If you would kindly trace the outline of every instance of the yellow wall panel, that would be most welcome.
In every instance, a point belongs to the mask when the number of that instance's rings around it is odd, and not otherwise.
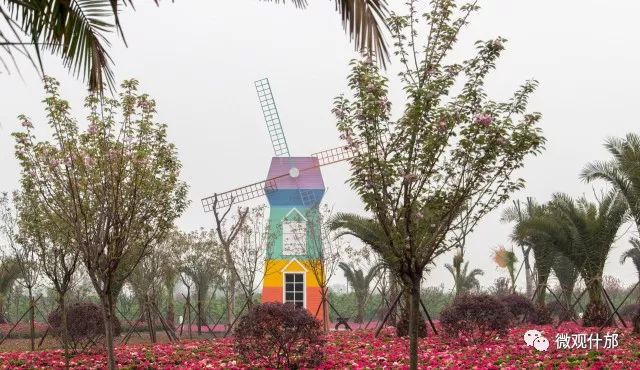
[[[313,269],[313,266],[318,266],[318,261],[302,260],[304,261],[292,260],[275,259],[266,261],[265,270],[265,277],[263,283],[264,287],[283,287],[283,272],[303,272],[307,270],[305,277],[307,287],[319,287],[318,280],[320,273],[318,268]]]

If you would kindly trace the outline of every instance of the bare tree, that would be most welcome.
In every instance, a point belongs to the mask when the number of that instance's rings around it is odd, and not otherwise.
[[[223,252],[221,246],[216,242],[213,230],[206,230],[202,227],[200,230],[192,232],[187,235],[185,240],[186,246],[182,254],[181,261],[181,268],[183,273],[188,276],[189,280],[183,277],[183,282],[191,281],[195,288],[196,298],[196,311],[198,327],[198,334],[201,334],[201,327],[206,324],[206,320],[205,307],[209,289],[214,281],[219,280],[224,267],[223,262],[220,257]],[[188,294],[189,302],[190,298]]]
[[[144,320],[146,321],[152,343],[156,343],[156,335],[155,331],[153,306],[156,302],[156,295],[161,283],[162,275],[160,274],[162,262],[162,257],[155,247],[149,249],[130,274],[127,280],[137,301],[139,309],[138,312],[139,316],[139,320]]]
[[[246,216],[245,220],[236,239],[231,246],[231,255],[238,272],[237,281],[240,286],[245,297],[247,309],[250,310],[253,305],[254,295],[266,277],[274,272],[270,267],[265,264],[265,260],[272,254],[274,241],[276,236],[274,232],[270,230],[268,223],[268,219],[265,215],[266,206],[259,206],[254,208],[250,208]]]
[[[217,208],[217,196],[214,201],[213,210],[215,225],[215,229],[220,243],[223,249],[226,267],[226,288],[227,316],[229,325],[232,325],[235,320],[236,287],[240,279],[238,269],[234,260],[232,251],[233,245],[241,230],[244,224],[250,208],[238,208],[235,216],[228,225],[227,218],[233,206],[233,203],[226,208],[222,214]]]
[[[344,240],[337,237],[334,231],[330,229],[329,224],[332,217],[332,210],[327,204],[320,206],[308,208],[305,214],[306,221],[306,232],[296,232],[295,236],[306,256],[308,263],[307,267],[313,276],[319,287],[320,293],[320,301],[317,307],[309,307],[311,313],[317,315],[321,310],[323,324],[325,332],[329,330],[329,309],[334,309],[328,299],[329,289],[328,285],[331,279],[335,274],[338,268],[340,261],[341,253],[345,248],[345,244]]]

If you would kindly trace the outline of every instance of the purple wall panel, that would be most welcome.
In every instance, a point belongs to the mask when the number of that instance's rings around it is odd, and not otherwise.
[[[317,157],[273,157],[268,173],[267,178],[273,178],[282,175],[287,175],[276,180],[277,189],[324,189],[324,185]],[[288,176],[290,168],[295,167],[300,170],[300,174],[296,179]]]

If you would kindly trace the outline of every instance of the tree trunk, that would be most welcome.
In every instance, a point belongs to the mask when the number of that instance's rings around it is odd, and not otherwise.
[[[575,315],[575,311],[571,308],[573,288],[569,289],[568,287],[564,287],[562,290],[561,300],[561,304],[567,308],[561,310],[560,318],[560,322],[564,322],[572,320]]]
[[[521,245],[524,261],[525,274],[526,292],[527,297],[531,297],[533,293],[532,279],[531,272],[530,262],[529,260],[530,248],[525,248],[525,247]]]
[[[154,320],[153,315],[151,311],[150,304],[149,300],[148,299],[145,306],[145,310],[147,318],[148,328],[151,341],[151,342],[155,344],[157,340],[155,330]]]
[[[32,292],[32,287],[28,287],[29,301],[30,309],[29,307],[30,312],[29,314],[30,336],[30,345],[31,351],[35,351],[35,305]]]
[[[67,369],[71,368],[70,367],[69,344],[69,338],[67,316],[67,312],[65,298],[65,293],[58,293],[58,309],[60,310],[61,316],[62,334],[61,332],[64,355],[65,367]]]
[[[109,370],[116,370],[116,364],[114,346],[114,335],[113,314],[114,304],[112,294],[110,292],[101,294],[101,298],[103,306],[103,316],[105,331],[105,346],[107,350],[107,361]]]
[[[421,277],[414,277],[411,282],[410,293],[411,297],[410,301],[409,320],[410,357],[410,370],[418,370],[418,327],[419,323],[418,322],[421,318],[419,309],[420,305],[420,293]]]
[[[202,288],[198,287],[196,292],[197,296],[197,315],[198,331],[198,335],[201,335],[202,326],[206,324],[205,323],[203,315],[203,305],[204,307],[203,301],[203,297],[204,293]]]
[[[5,309],[5,296],[4,294],[0,294],[0,324],[4,324],[8,323],[7,317]]]
[[[167,290],[167,309],[166,320],[172,330],[175,330],[175,296],[174,298],[175,283],[170,282],[165,285]]]
[[[539,281],[536,293],[536,304],[539,306],[545,306],[546,304],[546,287],[548,279],[548,273],[547,275],[541,276],[539,277]]]
[[[231,325],[235,319],[235,296],[236,280],[235,275],[231,274],[229,278],[228,284],[227,295],[226,300],[227,298],[227,307],[228,325]]]
[[[191,317],[191,313],[192,309],[190,299],[190,289],[188,288],[186,303],[186,313],[185,317],[187,324],[187,330],[189,338],[190,339],[192,339]]]
[[[138,311],[139,317],[137,318],[141,321],[143,320],[146,321],[147,319],[147,312],[146,314],[147,309],[146,302],[143,296],[141,294],[137,296],[137,298],[139,309],[139,313]]]
[[[398,282],[396,277],[394,273],[390,271],[389,274],[389,300],[395,299],[395,298],[399,292],[398,287]],[[398,319],[397,316],[397,304],[392,310],[389,317],[388,321],[391,326],[396,327]]]
[[[363,322],[365,307],[365,297],[360,294],[356,293],[356,297],[357,313],[355,319],[354,317],[354,322],[358,323],[362,323]]]
[[[600,279],[596,278],[592,278],[588,286],[589,303],[588,303],[583,316],[583,326],[587,327],[607,325],[611,325],[612,321],[611,320],[607,321],[610,311],[603,298],[603,287]]]

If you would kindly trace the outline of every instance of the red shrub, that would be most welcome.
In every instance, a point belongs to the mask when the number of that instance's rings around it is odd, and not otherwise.
[[[235,348],[242,360],[248,363],[255,364],[270,368],[279,368],[296,369],[302,367],[315,367],[323,361],[323,349],[325,341],[321,336],[321,323],[312,316],[304,309],[298,309],[289,304],[271,303],[264,303],[254,307],[249,314],[241,318],[235,330]]]
[[[506,306],[499,301],[496,297],[485,294],[480,295],[464,295],[456,298],[452,304],[443,310],[440,316],[440,322],[444,333],[450,337],[463,343],[468,342],[481,342],[493,337],[497,334],[504,334],[508,329],[512,316]]]
[[[92,303],[84,302],[86,303],[77,303],[67,307],[67,327],[70,343],[73,349],[80,349],[90,344],[98,343],[98,338],[104,335],[105,331],[102,306]],[[52,335],[57,336],[62,336],[62,316],[60,310],[56,310],[49,315],[48,320],[52,328]],[[121,328],[119,321],[114,318],[114,327],[116,336],[120,334]]]
[[[524,320],[531,321],[535,316],[535,308],[530,299],[529,299],[522,295],[518,294],[510,294],[506,295],[500,296],[498,298],[503,305],[508,309],[511,314],[516,325],[520,323]]]

